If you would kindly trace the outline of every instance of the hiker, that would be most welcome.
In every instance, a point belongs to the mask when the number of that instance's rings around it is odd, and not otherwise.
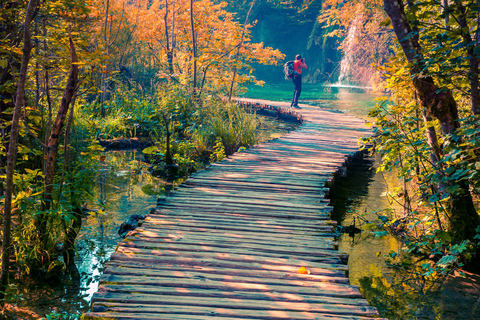
[[[298,73],[298,75],[294,75],[293,78],[294,90],[293,99],[291,105],[291,107],[299,108],[298,104],[298,100],[300,96],[301,92],[302,80],[301,72],[302,74],[302,69],[307,69],[307,65],[305,63],[305,59],[300,56],[302,55],[298,54],[297,54],[294,61],[293,70]]]

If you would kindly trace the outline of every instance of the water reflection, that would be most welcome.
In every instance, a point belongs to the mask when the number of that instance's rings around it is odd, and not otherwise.
[[[385,178],[382,173],[376,173],[375,159],[367,158],[350,164],[345,178],[337,178],[331,193],[331,203],[334,207],[332,218],[345,226],[355,225],[360,228],[370,222],[375,221],[376,216],[373,212],[388,208],[389,204],[386,198],[381,195],[386,191]],[[365,230],[358,234],[351,235],[342,234],[338,240],[340,251],[349,253],[349,277],[352,284],[360,285],[359,280],[366,275],[370,275],[373,268],[386,274],[391,272],[385,265],[382,254],[398,249],[398,245],[394,238],[390,237],[377,238],[372,232]]]
[[[82,276],[82,295],[87,302],[98,289],[98,282],[104,265],[114,251],[117,244],[121,239],[117,231],[120,225],[132,214],[146,215],[151,209],[155,207],[158,194],[163,194],[165,182],[150,175],[148,171],[148,165],[144,162],[143,153],[130,150],[128,151],[113,151],[105,153],[98,174],[96,187],[93,192],[95,196],[94,201],[87,206],[91,210],[89,215],[84,218],[82,228],[76,243],[78,254],[76,258],[76,263],[79,271]],[[147,194],[143,191],[146,185],[151,192]]]

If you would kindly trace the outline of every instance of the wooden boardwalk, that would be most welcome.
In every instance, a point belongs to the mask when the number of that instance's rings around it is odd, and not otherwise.
[[[306,106],[297,111],[306,120],[297,130],[280,138],[234,155],[191,177],[146,217],[144,224],[118,245],[101,278],[99,290],[93,297],[92,312],[85,314],[85,318],[222,320],[233,319],[363,319],[379,318],[378,313],[361,295],[357,286],[350,285],[346,276],[347,266],[341,262],[344,257],[335,248],[332,232],[335,222],[330,219],[331,208],[324,197],[333,176],[357,150],[357,137],[370,133],[363,120],[345,114]],[[289,107],[284,103],[263,101],[263,103],[280,107]],[[301,267],[308,269],[308,274],[299,274]],[[243,102],[258,102],[243,98]]]

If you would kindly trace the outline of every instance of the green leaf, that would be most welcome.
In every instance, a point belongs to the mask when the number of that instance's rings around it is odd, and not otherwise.
[[[155,154],[158,150],[156,146],[153,146],[149,147],[145,149],[144,148],[142,152],[145,154]]]
[[[386,18],[385,20],[379,23],[379,26],[388,26],[392,23],[391,22],[390,18]]]
[[[444,231],[439,231],[437,234],[439,238],[442,242],[446,244],[451,243],[452,239],[450,234],[448,232]]]

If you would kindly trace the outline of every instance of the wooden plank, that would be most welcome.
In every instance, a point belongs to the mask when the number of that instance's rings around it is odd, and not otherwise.
[[[183,251],[190,250],[198,250],[198,246],[211,252],[229,252],[232,250],[240,250],[237,252],[243,252],[247,253],[252,251],[270,253],[282,255],[294,255],[314,257],[322,257],[327,256],[336,258],[342,256],[343,254],[333,248],[315,248],[314,250],[301,247],[286,247],[263,244],[257,244],[238,242],[208,241],[186,241],[182,239],[184,241],[157,241],[149,241],[140,237],[132,237],[131,241],[125,241],[121,244],[127,247],[150,248],[166,248],[169,250],[179,250]]]
[[[320,275],[324,275],[329,274],[328,270],[348,270],[347,266],[339,264],[318,263],[314,262],[298,261],[296,259],[297,265],[293,261],[284,263],[271,259],[267,262],[259,263],[255,260],[251,261],[247,259],[228,259],[228,257],[197,259],[185,257],[174,257],[155,255],[127,254],[116,252],[111,255],[111,261],[126,261],[133,259],[139,263],[151,264],[154,265],[160,263],[193,265],[196,266],[214,266],[220,268],[234,269],[236,268],[241,269],[256,270],[279,271],[297,273],[300,267],[304,266],[307,267],[311,274]]]
[[[169,199],[169,203],[198,203],[209,204],[232,205],[236,205],[252,207],[252,206],[261,208],[265,206],[276,208],[278,207],[283,208],[294,208],[302,210],[309,210],[314,212],[318,210],[318,206],[322,204],[328,205],[329,201],[322,199],[317,201],[317,206],[307,203],[306,199],[298,199],[302,203],[296,203],[299,201],[285,201],[266,198],[262,199],[257,198],[225,197],[217,196],[213,197],[209,196],[198,197],[190,196],[189,197],[177,196],[174,193]],[[295,195],[291,195],[292,199],[296,199]]]
[[[269,211],[284,212],[291,213],[295,209],[295,205],[289,206],[284,206],[272,204],[252,204],[234,203],[230,203],[229,208],[235,209],[239,209],[250,210],[254,209],[258,211]],[[217,209],[226,210],[225,203],[213,202],[213,201],[208,203],[204,202],[199,202],[193,203],[186,200],[184,201],[166,202],[158,203],[157,205],[158,207],[181,206],[187,207],[188,206],[201,209],[210,209],[214,210]],[[331,208],[325,204],[322,209],[321,207],[316,209],[302,208],[301,212],[297,212],[297,214],[310,214],[321,213],[323,208],[324,211],[331,210]]]
[[[271,218],[291,220],[298,219],[309,220],[307,219],[318,220],[330,220],[330,214],[333,209],[331,206],[322,206],[318,211],[311,214],[303,212],[299,213],[291,210],[285,210],[279,209],[274,211],[268,210],[261,211],[257,210],[257,211],[248,210],[243,208],[229,207],[228,210],[225,208],[196,208],[192,205],[186,204],[178,204],[173,205],[165,202],[159,202],[159,203],[156,209],[151,210],[150,215],[165,213],[173,215],[183,215],[192,213],[203,214],[206,216],[216,216],[221,215],[226,216],[231,214],[234,215],[239,215],[262,218]]]
[[[149,252],[152,254],[160,254],[164,256],[199,257],[215,257],[228,256],[231,260],[239,255],[252,259],[256,259],[260,262],[268,258],[276,258],[281,259],[286,257],[290,260],[296,260],[314,262],[336,263],[341,264],[342,262],[341,258],[342,254],[332,251],[319,251],[310,253],[304,252],[303,254],[296,252],[273,252],[269,250],[258,250],[238,247],[232,248],[227,248],[223,246],[187,245],[168,243],[155,243],[149,242],[129,241],[123,243],[117,248],[117,252],[139,254]]]
[[[283,183],[281,178],[275,179],[260,178],[238,177],[236,178],[231,176],[226,178],[226,177],[206,175],[202,177],[198,175],[187,181],[193,183],[208,183],[215,182],[219,184],[233,184],[241,186],[243,185],[247,186],[268,187],[282,187],[291,189],[296,190],[313,190],[317,191],[322,189],[324,185],[324,181],[320,180],[315,180],[315,182],[310,183],[306,182],[302,179],[298,179],[297,181],[290,181],[292,182],[283,181]]]
[[[99,318],[109,318],[135,320],[141,319],[170,320],[234,320],[282,320],[286,319],[293,320],[332,320],[332,316],[318,313],[303,312],[248,310],[234,310],[223,308],[182,306],[182,309],[174,307],[153,305],[139,306],[134,304],[102,302],[97,302],[94,306],[95,310],[102,310],[85,314],[85,320],[91,320]],[[334,319],[345,320],[362,320],[371,319],[371,317],[365,317],[342,315],[336,315]],[[374,318],[377,320],[389,320],[384,318]]]
[[[95,302],[101,301],[110,302],[119,302],[144,305],[151,304],[176,306],[180,308],[184,306],[189,306],[210,307],[249,310],[272,310],[287,311],[310,312],[316,312],[324,314],[339,315],[378,316],[378,312],[375,308],[368,306],[337,305],[314,303],[274,301],[262,300],[238,299],[232,299],[217,297],[192,297],[184,296],[180,299],[175,296],[152,294],[131,292],[133,293],[120,293],[102,292],[101,296],[96,297]]]
[[[105,270],[105,274],[133,275],[158,276],[171,277],[175,278],[184,276],[189,277],[208,278],[221,281],[235,281],[249,283],[270,284],[277,283],[280,279],[283,285],[298,286],[316,286],[318,282],[349,283],[343,271],[331,270],[322,270],[323,274],[300,274],[298,272],[287,272],[271,270],[239,269],[229,269],[225,268],[219,269],[215,267],[207,266],[189,265],[178,263],[171,264],[165,263],[151,265],[153,264],[129,260],[122,261],[110,261],[107,268]]]
[[[174,232],[179,231],[197,233],[210,233],[215,235],[232,236],[233,234],[240,235],[239,240],[244,236],[252,238],[257,237],[258,233],[262,233],[271,237],[277,237],[284,240],[297,237],[315,240],[318,237],[332,237],[332,233],[327,230],[322,230],[325,232],[319,232],[300,228],[296,228],[293,230],[273,230],[269,228],[251,228],[220,226],[210,226],[170,224],[159,224],[149,223],[148,221],[143,224],[143,228],[149,228],[149,230],[160,232]],[[292,231],[296,232],[294,236],[292,236]]]
[[[278,272],[265,270],[229,269],[218,269],[210,267],[203,267],[184,265],[177,265],[160,264],[153,266],[141,263],[137,263],[132,261],[125,261],[118,264],[114,262],[109,264],[109,268],[105,268],[105,274],[132,276],[171,277],[172,278],[192,278],[207,279],[215,281],[221,281],[250,283],[267,285],[276,284],[280,282],[285,286],[300,287],[316,287],[319,282],[338,283],[349,284],[342,271],[330,271],[323,275]],[[357,286],[350,287],[358,288]]]
[[[280,184],[272,184],[268,185],[264,184],[259,184],[247,182],[241,182],[220,180],[210,180],[210,181],[202,180],[193,181],[188,180],[181,185],[181,188],[187,189],[200,188],[221,189],[234,190],[240,192],[244,190],[268,193],[289,193],[297,195],[308,194],[314,194],[316,195],[324,192],[325,187],[315,187],[311,188],[301,187],[295,187],[283,186]],[[330,180],[325,183],[329,183],[332,181]]]
[[[345,267],[338,256],[326,257],[324,256],[312,257],[288,256],[276,254],[261,252],[255,252],[253,251],[236,254],[232,252],[229,253],[220,251],[211,251],[207,249],[204,251],[172,250],[165,248],[161,249],[136,247],[129,246],[125,244],[122,244],[117,247],[116,253],[139,256],[152,256],[156,258],[167,259],[167,258],[196,259],[215,261],[237,262],[247,264],[251,263],[258,264],[266,263],[271,265],[292,266],[298,266],[296,270],[303,266],[308,266],[320,268],[327,266],[340,266]]]
[[[328,249],[336,247],[338,244],[330,237],[316,237],[312,239],[296,238],[292,236],[286,238],[270,237],[266,236],[262,237],[247,237],[232,233],[230,234],[218,234],[198,233],[182,232],[178,230],[174,230],[170,234],[164,230],[153,230],[141,228],[135,230],[136,233],[134,237],[128,237],[124,242],[134,241],[138,240],[143,241],[162,242],[209,243],[221,243],[237,245],[253,246],[254,247],[261,246],[267,249],[272,247],[293,248],[293,249],[300,248],[307,250],[314,251],[318,249]]]
[[[291,224],[285,223],[275,223],[275,221],[261,220],[254,221],[252,222],[244,219],[234,220],[226,220],[210,218],[198,219],[188,219],[184,217],[176,216],[147,215],[145,219],[145,223],[151,223],[157,225],[170,225],[188,227],[186,226],[202,227],[206,228],[213,226],[216,230],[221,227],[232,228],[245,231],[258,230],[266,228],[273,232],[289,232],[293,230],[320,231],[333,232],[333,224],[328,220],[320,220],[315,224],[310,224],[294,223],[293,220]]]
[[[257,233],[228,230],[219,230],[210,228],[170,227],[167,225],[158,227],[150,226],[144,226],[135,230],[134,236],[141,232],[145,236],[153,236],[158,235],[159,238],[176,236],[177,237],[185,237],[186,234],[196,237],[209,237],[224,238],[226,241],[229,237],[233,241],[244,242],[242,241],[255,242],[259,242],[266,241],[271,239],[271,243],[275,243],[290,242],[294,245],[304,245],[306,240],[310,247],[315,247],[315,243],[323,244],[326,241],[333,240],[332,235],[325,233],[318,233],[318,235],[314,233],[303,233],[297,232],[289,234],[287,233],[280,233],[264,234],[264,237],[259,238]],[[126,240],[128,240],[132,237],[127,237]]]
[[[317,220],[292,218],[288,219],[277,217],[266,218],[250,215],[251,216],[237,214],[235,215],[225,215],[227,216],[209,214],[209,215],[191,213],[177,214],[170,214],[166,212],[159,213],[161,212],[156,211],[155,214],[146,215],[151,219],[182,219],[212,223],[221,222],[225,223],[248,224],[270,225],[274,226],[303,227],[315,228],[320,225],[336,225],[336,221],[332,220],[319,219]]]
[[[306,193],[300,194],[296,193],[295,195],[283,192],[275,193],[270,191],[259,189],[256,191],[233,189],[223,189],[215,188],[199,187],[197,188],[179,188],[169,195],[170,198],[183,197],[187,196],[190,198],[197,197],[213,197],[222,199],[225,198],[253,199],[257,200],[262,199],[267,199],[277,201],[283,201],[288,200],[292,202],[306,201],[313,202],[321,202],[328,203],[328,201],[324,199],[325,194],[329,191],[324,189],[314,193]]]
[[[104,281],[108,283],[100,286],[99,292],[109,291],[114,292],[130,292],[154,294],[196,296],[238,299],[266,300],[277,301],[293,301],[330,304],[359,305],[369,305],[362,297],[360,291],[356,288],[334,283],[324,282],[320,283],[316,286],[311,286],[307,287],[282,285],[282,283],[261,284],[229,281],[214,281],[208,278],[184,278],[162,277],[151,277],[147,275],[127,276],[122,276],[111,274],[107,274]],[[188,290],[181,290],[178,288],[188,288]]]

